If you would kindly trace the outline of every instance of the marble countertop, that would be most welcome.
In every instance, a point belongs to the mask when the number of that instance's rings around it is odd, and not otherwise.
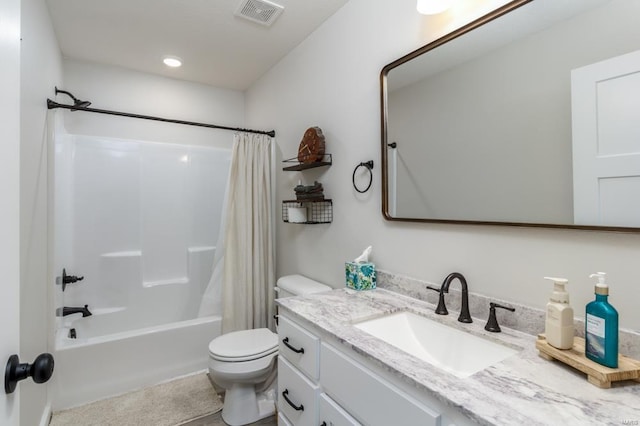
[[[486,319],[475,319],[471,325],[457,322],[457,312],[451,312],[447,317],[434,314],[434,305],[383,289],[358,292],[347,289],[338,289],[333,291],[277,300],[282,312],[310,323],[323,333],[340,342],[410,384],[459,411],[475,422],[486,425],[607,425],[640,424],[640,383],[632,381],[614,383],[611,389],[601,389],[588,383],[585,375],[559,363],[542,359],[535,348],[536,337],[503,327],[501,333],[488,333],[484,329]],[[386,343],[354,327],[353,323],[400,311],[409,311],[462,330],[521,349],[519,353],[466,378],[459,378]]]

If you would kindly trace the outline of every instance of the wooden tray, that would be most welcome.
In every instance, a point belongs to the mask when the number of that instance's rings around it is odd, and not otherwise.
[[[640,381],[640,361],[629,358],[623,355],[619,355],[618,368],[613,369],[599,364],[590,360],[585,357],[585,342],[583,338],[578,337],[574,337],[574,343],[572,349],[562,350],[558,349],[548,344],[544,334],[539,334],[536,343],[536,347],[539,351],[539,355],[543,358],[549,360],[557,360],[566,364],[586,374],[590,383],[601,388],[610,388],[612,382],[627,380],[631,380]]]

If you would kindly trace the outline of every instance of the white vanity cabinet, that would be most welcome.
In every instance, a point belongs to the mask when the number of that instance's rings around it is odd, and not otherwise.
[[[468,419],[431,397],[424,395],[415,389],[411,390],[397,378],[389,373],[381,370],[343,345],[329,338],[319,338],[312,326],[304,328],[285,314],[281,314],[279,327],[278,396],[279,424],[297,426],[355,426],[359,425],[374,426],[450,426],[472,424]]]
[[[286,316],[279,316],[279,325],[278,329],[279,341],[279,355],[291,363],[295,368],[303,373],[312,380],[317,381],[319,378],[319,361],[320,339],[313,334],[296,324]]]
[[[320,394],[319,409],[319,422],[320,426],[360,426],[361,424],[348,413],[325,393]]]
[[[341,407],[329,397],[321,391],[320,378],[320,340],[317,336],[300,326],[284,315],[280,315],[279,322],[278,397],[279,425],[306,426],[356,426],[360,424]]]
[[[285,419],[281,424],[290,424],[296,426],[318,426],[318,407],[320,388],[318,381],[319,374],[320,339],[316,336],[298,325],[284,315],[280,315],[278,331],[279,343],[278,372],[278,404],[279,417],[284,415]]]
[[[409,426],[419,425],[428,426],[441,426],[441,414],[432,409],[384,379],[343,352],[326,343],[322,343],[321,350],[321,375],[320,379],[324,392],[330,396],[348,410],[350,414],[358,418],[366,425],[380,425]]]
[[[310,380],[283,357],[279,357],[278,362],[278,410],[294,425],[318,425],[318,401],[320,390],[320,386],[316,383]]]

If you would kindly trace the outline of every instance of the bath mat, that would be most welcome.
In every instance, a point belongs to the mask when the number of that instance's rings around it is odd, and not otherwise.
[[[75,408],[54,413],[50,422],[50,426],[174,426],[190,420],[221,411],[223,404],[215,392],[207,375],[203,373],[175,380],[108,399],[95,402]]]

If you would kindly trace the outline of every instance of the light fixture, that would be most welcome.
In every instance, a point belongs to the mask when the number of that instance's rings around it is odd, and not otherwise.
[[[417,0],[417,11],[422,14],[428,15],[432,15],[441,13],[445,11],[450,7],[452,0]]]
[[[180,67],[182,65],[182,61],[179,57],[173,56],[165,56],[163,59],[163,63],[168,66],[174,68]]]

